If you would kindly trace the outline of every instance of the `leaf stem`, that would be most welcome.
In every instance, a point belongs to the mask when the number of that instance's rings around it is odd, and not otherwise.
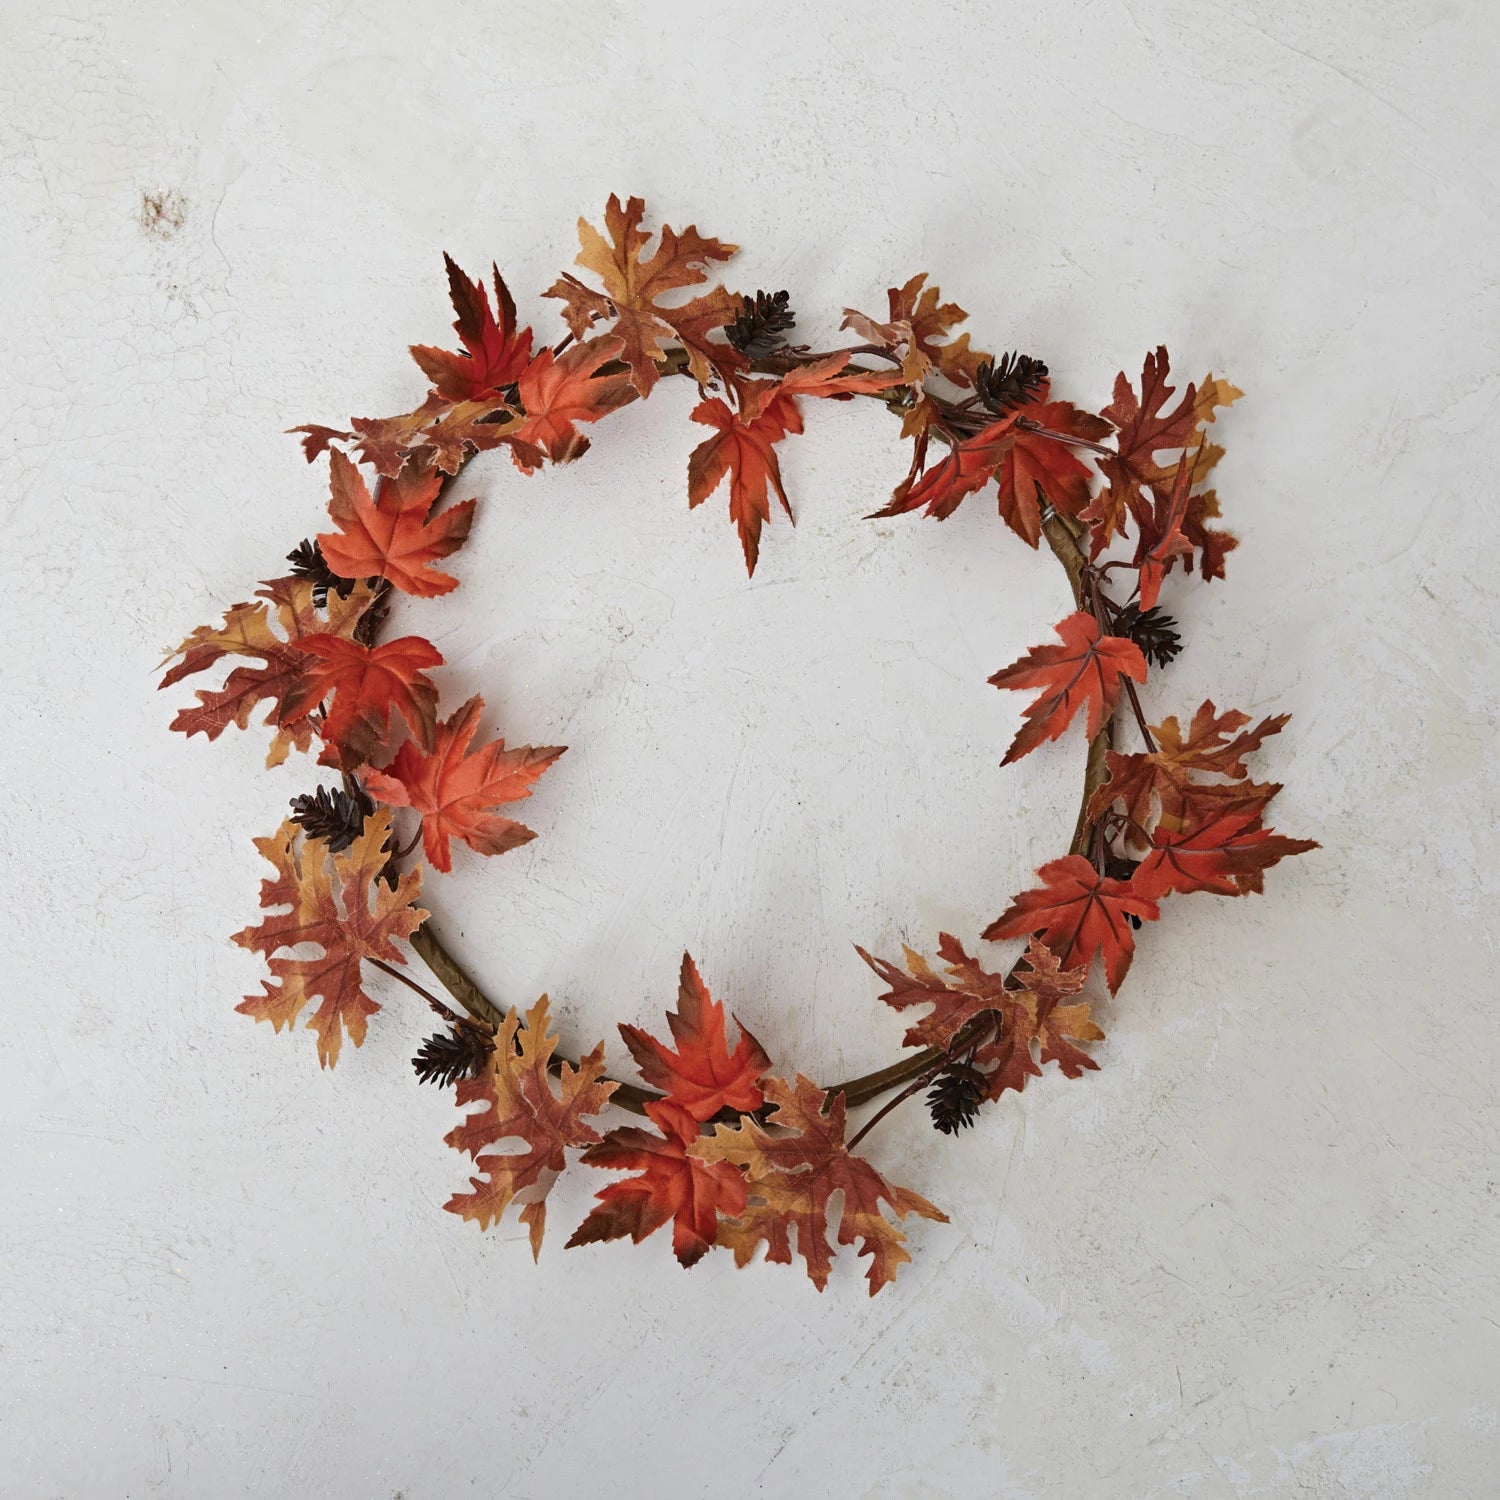
[[[1104,456],[1117,457],[1116,451],[1106,445],[1067,433],[1048,428],[1028,418],[1022,417],[1017,420],[1016,426],[1039,436],[1046,437],[1073,446],[1081,447]]]

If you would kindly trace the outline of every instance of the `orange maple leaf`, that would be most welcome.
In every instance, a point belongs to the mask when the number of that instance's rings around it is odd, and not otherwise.
[[[550,348],[541,351],[518,380],[518,396],[526,414],[523,421],[506,440],[511,444],[514,461],[526,473],[534,472],[544,456],[558,463],[574,460],[589,448],[589,441],[577,429],[577,424],[594,422],[635,398],[635,391],[625,373],[600,375],[600,368],[618,359],[624,347],[620,338],[604,337],[581,343],[558,358]]]
[[[1264,871],[1284,858],[1321,847],[1316,841],[1288,838],[1262,826],[1264,809],[1279,788],[1264,788],[1240,802],[1220,806],[1198,826],[1179,830],[1161,826],[1154,831],[1153,846],[1132,877],[1132,888],[1155,899],[1174,893],[1203,891],[1232,896],[1262,892]]]
[[[642,1077],[649,1084],[664,1091],[670,1101],[698,1121],[706,1121],[723,1109],[753,1111],[763,1102],[759,1082],[770,1062],[759,1042],[735,1019],[740,1035],[732,1054],[729,1050],[724,1006],[711,996],[689,954],[683,954],[677,1009],[666,1016],[677,1050],[672,1049],[637,1027],[621,1024],[619,1029]]]
[[[1207,817],[1215,807],[1269,789],[1249,782],[1246,757],[1260,748],[1265,739],[1280,732],[1290,720],[1288,714],[1268,717],[1246,732],[1251,716],[1235,709],[1219,715],[1211,699],[1199,706],[1185,735],[1175,715],[1151,727],[1156,750],[1131,754],[1109,751],[1107,758],[1109,777],[1092,798],[1086,817],[1093,823],[1118,802],[1143,835],[1148,837],[1158,820],[1178,829]],[[1200,776],[1215,777],[1213,781],[1199,781]]]
[[[451,869],[450,838],[459,838],[481,854],[499,854],[530,841],[536,834],[519,823],[486,810],[530,796],[535,782],[563,752],[565,747],[506,747],[502,738],[473,751],[469,750],[483,711],[483,698],[476,695],[437,728],[433,749],[429,754],[410,741],[403,743],[391,764],[379,770],[368,770],[363,777],[367,791],[387,805],[412,807],[421,815],[425,856],[433,868],[446,872]]]
[[[589,1147],[580,1159],[590,1165],[638,1174],[599,1190],[599,1202],[567,1242],[568,1247],[629,1237],[637,1244],[670,1220],[673,1224],[673,1251],[680,1264],[690,1268],[715,1244],[719,1217],[734,1218],[747,1208],[747,1186],[744,1172],[727,1162],[704,1162],[688,1154],[688,1147],[700,1138],[700,1125],[688,1112],[666,1100],[646,1104],[646,1114],[661,1130],[660,1136],[633,1126],[610,1130],[599,1144]]]
[[[564,1061],[557,1070],[557,1090],[554,1094],[548,1067],[558,1039],[548,1033],[550,1009],[545,995],[522,1017],[512,1008],[500,1026],[485,1070],[476,1078],[460,1080],[456,1085],[458,1106],[484,1105],[446,1135],[446,1143],[473,1156],[478,1176],[471,1177],[471,1192],[454,1194],[444,1208],[486,1228],[501,1217],[511,1202],[521,1204],[520,1221],[527,1225],[533,1257],[538,1257],[545,1227],[547,1193],[566,1164],[566,1149],[597,1144],[602,1137],[583,1120],[600,1112],[618,1085],[601,1079],[604,1069],[602,1041],[575,1066]],[[520,1139],[523,1150],[478,1156],[483,1148],[509,1138]]]
[[[337,448],[330,452],[330,514],[339,531],[318,535],[317,542],[330,568],[342,578],[383,577],[407,594],[426,597],[444,594],[457,587],[457,579],[430,566],[460,548],[470,532],[476,502],[470,499],[428,518],[443,483],[438,471],[408,464],[395,478],[380,480],[374,501],[357,467]]]
[[[1042,688],[1042,692],[1025,710],[1023,722],[1001,764],[1009,764],[1047,740],[1059,738],[1080,709],[1086,709],[1086,735],[1091,740],[1114,711],[1124,676],[1144,683],[1148,668],[1139,647],[1129,640],[1103,634],[1093,615],[1078,610],[1054,626],[1064,645],[1034,647],[1015,662],[987,679],[997,687],[1012,689]]]
[[[659,377],[655,362],[663,354],[668,340],[675,338],[688,350],[690,367],[700,384],[707,383],[715,360],[735,354],[728,346],[710,346],[707,334],[733,319],[739,301],[721,287],[684,305],[667,308],[658,304],[663,295],[706,282],[709,263],[728,260],[739,247],[700,235],[692,225],[680,234],[663,225],[657,250],[647,259],[641,258],[651,236],[639,227],[645,211],[643,200],[632,196],[624,207],[613,193],[605,209],[605,235],[580,218],[578,228],[582,248],[575,262],[600,277],[604,289],[601,294],[566,272],[544,295],[564,301],[564,316],[574,336],[580,338],[595,321],[613,318],[633,384],[643,397],[648,395]]]
[[[837,1231],[838,1244],[860,1246],[859,1255],[871,1257],[867,1273],[871,1296],[895,1277],[900,1264],[910,1259],[902,1229],[885,1215],[884,1205],[900,1220],[911,1213],[945,1223],[948,1217],[915,1192],[888,1183],[866,1159],[852,1155],[844,1144],[846,1112],[843,1094],[827,1102],[824,1090],[800,1074],[791,1085],[774,1076],[765,1080],[765,1097],[774,1107],[768,1121],[775,1134],[750,1117],[737,1126],[723,1125],[688,1147],[688,1154],[704,1162],[730,1162],[747,1170],[749,1202],[742,1216],[719,1224],[717,1242],[733,1250],[737,1265],[746,1265],[760,1242],[766,1242],[768,1261],[791,1264],[791,1230],[796,1230],[796,1247],[817,1290],[825,1287],[831,1267],[829,1204],[835,1192],[844,1196]]]
[[[456,320],[453,326],[466,352],[454,353],[428,346],[412,345],[409,352],[440,395],[452,402],[479,400],[515,381],[530,359],[532,332],[529,328],[517,330],[517,309],[496,265],[492,265],[498,321],[482,280],[471,281],[446,252],[444,258]]]
[[[1131,882],[1102,877],[1086,857],[1070,855],[1039,867],[1042,886],[1023,892],[982,934],[989,941],[1039,934],[1066,969],[1087,968],[1095,956],[1102,953],[1109,989],[1116,992],[1128,971],[1134,951],[1134,934],[1129,918],[1156,920],[1160,911],[1155,901],[1141,894]]]
[[[926,285],[926,273],[920,273],[901,287],[888,289],[888,322],[881,323],[854,309],[846,309],[842,328],[854,331],[859,337],[901,356],[902,381],[918,388],[933,368],[957,386],[972,386],[978,366],[990,357],[985,352],[970,349],[968,332],[952,342],[946,337],[952,328],[967,319],[967,313],[955,303],[942,303],[939,288]]]
[[[266,910],[287,909],[235,934],[232,941],[267,958],[273,978],[263,982],[261,994],[249,996],[235,1009],[257,1020],[269,1020],[276,1031],[290,1027],[310,1001],[320,1002],[306,1026],[316,1032],[319,1061],[325,1067],[336,1065],[345,1033],[357,1047],[365,1040],[367,1018],[380,1008],[362,988],[361,961],[406,962],[393,940],[410,936],[428,915],[415,904],[420,892],[420,869],[401,874],[393,889],[379,878],[386,867],[390,814],[378,811],[366,819],[362,832],[344,852],[330,855],[325,842],[309,839],[288,819],[272,837],[255,840],[257,849],[275,867],[275,876],[262,882],[259,905]],[[323,951],[315,958],[280,956],[304,944],[315,944]]]
[[[281,765],[291,748],[308,749],[314,729],[307,715],[313,705],[300,701],[308,670],[308,657],[296,647],[301,640],[314,636],[350,637],[374,598],[372,588],[356,582],[344,595],[331,589],[321,610],[314,602],[315,586],[311,580],[291,576],[265,581],[254,602],[235,604],[225,615],[222,625],[197,627],[163,663],[182,657],[163,677],[158,686],[164,688],[215,665],[227,656],[260,661],[259,667],[236,665],[219,691],[198,690],[197,703],[178,712],[169,728],[189,736],[199,733],[214,741],[230,724],[246,729],[258,704],[269,704],[265,722],[277,727],[265,764]]]
[[[299,638],[297,648],[312,659],[304,677],[288,699],[287,711],[304,714],[331,695],[321,728],[322,737],[335,752],[337,763],[349,769],[367,759],[386,735],[392,712],[399,713],[424,749],[433,747],[436,723],[437,688],[422,669],[443,664],[443,657],[429,641],[411,635],[374,647],[324,634]]]

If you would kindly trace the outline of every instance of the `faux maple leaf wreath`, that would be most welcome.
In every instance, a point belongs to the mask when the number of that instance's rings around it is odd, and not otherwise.
[[[275,872],[260,887],[265,919],[234,938],[266,959],[271,977],[237,1009],[281,1031],[306,1012],[323,1066],[336,1064],[346,1035],[358,1046],[377,1007],[362,985],[366,964],[401,982],[443,1019],[413,1061],[419,1078],[454,1087],[463,1116],[446,1140],[473,1158],[474,1177],[445,1207],[485,1228],[514,1204],[539,1253],[549,1190],[573,1149],[585,1164],[617,1173],[567,1244],[649,1236],[670,1222],[676,1259],[691,1267],[713,1246],[790,1264],[794,1246],[821,1291],[837,1244],[859,1247],[873,1294],[909,1259],[901,1221],[946,1216],[914,1191],[889,1183],[854,1147],[894,1107],[925,1089],[934,1126],[950,1134],[1053,1062],[1070,1079],[1098,1066],[1080,1044],[1101,1040],[1084,987],[1096,957],[1112,993],[1126,978],[1137,932],[1169,894],[1260,892],[1267,867],[1315,846],[1263,826],[1278,785],[1252,782],[1246,758],[1288,722],[1202,704],[1185,727],[1173,716],[1148,727],[1136,686],[1178,654],[1180,634],[1157,600],[1170,572],[1219,579],[1236,538],[1214,526],[1220,505],[1206,481],[1223,453],[1206,429],[1241,392],[1213,375],[1175,391],[1165,348],[1146,356],[1138,390],[1123,372],[1099,415],[1052,397],[1046,364],[1018,353],[995,359],[951,332],[967,315],[919,275],[889,292],[885,320],[849,309],[842,325],[859,342],[822,354],[793,343],[787,292],[738,296],[707,278],[737,247],[665,225],[650,256],[642,200],[610,197],[603,234],[581,219],[579,264],[599,285],[564,274],[544,296],[561,300],[568,335],[538,350],[496,268],[493,293],[446,260],[461,353],[417,345],[410,352],[431,385],[420,406],[400,416],[298,428],[309,462],[329,454],[331,527],[290,553],[291,569],[173,651],[162,687],[237,658],[219,691],[200,690],[171,728],[212,739],[268,704],[269,766],[314,746],[339,783],[293,799],[290,817],[256,846]],[[463,546],[476,501],[445,504],[447,490],[473,454],[504,447],[521,473],[579,458],[590,445],[582,429],[682,374],[700,386],[692,420],[711,430],[687,459],[688,505],[699,506],[727,479],[730,514],[752,574],[773,494],[790,517],[776,445],[802,430],[803,401],[873,396],[900,417],[912,464],[879,515],[947,516],[994,481],[1001,520],[1034,550],[1043,539],[1066,570],[1076,608],[1055,626],[1059,644],[1038,645],[988,681],[1034,694],[1004,762],[1064,735],[1081,714],[1088,745],[1083,802],[1070,846],[983,931],[984,940],[1027,942],[1007,969],[989,971],[949,933],[937,936],[940,969],[907,948],[904,968],[859,949],[895,1010],[926,1009],[904,1035],[904,1061],[832,1087],[772,1074],[768,1053],[742,1026],[731,1048],[724,1010],[685,955],[669,1044],[628,1024],[619,1029],[645,1086],[607,1079],[602,1042],[576,1062],[559,1056],[545,996],[526,1012],[494,1006],[439,943],[422,908],[423,864],[448,874],[453,839],[493,856],[535,837],[497,810],[528,796],[564,748],[474,744],[484,703],[476,696],[439,721],[436,648],[418,635],[379,641],[393,593],[447,595],[458,581],[434,566]],[[463,1013],[405,974],[403,942],[418,953]],[[1111,747],[1122,689],[1141,744],[1130,753]],[[648,1121],[598,1132],[589,1122],[614,1104]],[[894,1096],[850,1137],[845,1113],[888,1092]]]

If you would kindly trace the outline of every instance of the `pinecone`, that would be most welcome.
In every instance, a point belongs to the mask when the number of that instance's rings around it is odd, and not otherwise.
[[[773,294],[758,290],[753,296],[742,295],[739,315],[724,329],[729,343],[740,352],[752,358],[765,356],[784,343],[783,334],[795,325],[795,314],[789,305],[789,293],[784,290]]]
[[[493,1048],[492,1040],[482,1028],[461,1022],[456,1028],[446,1032],[437,1032],[423,1041],[412,1063],[419,1082],[436,1084],[441,1087],[450,1086],[462,1079],[473,1078],[482,1070]]]
[[[1048,368],[1044,362],[1018,353],[1003,355],[998,361],[985,361],[977,367],[974,387],[984,406],[997,415],[1039,399],[1048,381]]]
[[[318,609],[326,606],[328,592],[331,587],[342,597],[346,597],[353,586],[353,581],[341,577],[331,571],[316,540],[305,539],[286,556],[293,576],[313,580],[313,603]]]
[[[1158,606],[1142,613],[1136,604],[1131,603],[1119,612],[1115,621],[1115,634],[1131,639],[1149,660],[1159,667],[1165,667],[1181,652],[1182,644],[1176,621]]]
[[[373,804],[361,788],[354,796],[340,789],[319,787],[315,793],[298,795],[291,800],[291,820],[302,828],[309,837],[324,841],[331,852],[337,853],[348,848],[363,830],[365,818],[373,811]]]
[[[972,1124],[985,1097],[987,1085],[986,1075],[968,1062],[953,1062],[937,1079],[926,1097],[934,1127],[942,1133],[951,1134]]]

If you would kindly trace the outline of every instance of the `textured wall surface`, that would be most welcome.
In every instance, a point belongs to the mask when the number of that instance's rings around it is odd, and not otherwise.
[[[1484,0],[678,5],[42,1],[7,7],[0,50],[4,464],[0,490],[8,936],[0,963],[0,1493],[8,1497],[750,1497],[1479,1497],[1500,1495],[1500,1269],[1497,1265],[1495,491],[1500,21]],[[406,1064],[425,1019],[388,984],[365,1047],[320,1073],[310,1044],[233,1014],[260,965],[225,939],[251,917],[261,870],[249,836],[272,829],[310,765],[261,772],[262,733],[183,741],[151,676],[163,651],[263,578],[317,521],[321,485],[282,428],[407,408],[421,385],[403,346],[447,336],[441,250],[475,269],[495,258],[546,338],[560,332],[555,305],[538,301],[611,189],[746,247],[731,281],[791,289],[811,342],[919,269],[972,311],[976,342],[1045,356],[1062,395],[1096,406],[1155,343],[1242,386],[1218,488],[1243,543],[1222,586],[1167,586],[1191,645],[1150,687],[1156,713],[1217,701],[1295,717],[1260,769],[1286,784],[1277,823],[1326,847],[1273,873],[1261,898],[1173,902],[1103,1017],[1102,1071],[1074,1083],[1051,1075],[948,1142],[911,1109],[870,1138],[875,1162],[947,1208],[951,1224],[914,1226],[914,1263],[873,1302],[850,1260],[821,1297],[795,1272],[712,1257],[685,1276],[662,1244],[561,1250],[601,1174],[565,1176],[538,1268],[513,1225],[483,1235],[440,1209],[465,1179],[447,1095],[414,1087]],[[800,523],[771,525],[749,584],[720,498],[687,512],[690,386],[678,381],[600,430],[586,462],[524,481],[498,458],[469,471],[481,512],[454,599],[402,609],[447,655],[450,702],[479,689],[508,737],[572,747],[525,812],[542,837],[501,861],[468,856],[431,893],[450,943],[507,1003],[550,992],[570,1044],[661,1014],[684,946],[778,1059],[827,1078],[893,1057],[902,1029],[850,949],[976,935],[1072,826],[1078,740],[998,768],[1020,701],[983,683],[1063,612],[1064,580],[974,504],[949,523],[864,521],[905,465],[894,424],[873,402],[824,407],[784,460]]]

